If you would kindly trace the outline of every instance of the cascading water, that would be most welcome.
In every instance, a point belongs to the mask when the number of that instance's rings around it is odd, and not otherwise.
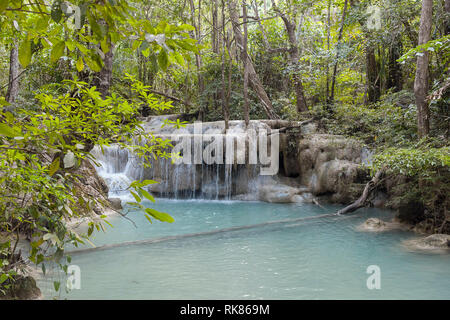
[[[128,195],[127,188],[132,181],[139,179],[151,179],[159,182],[149,186],[149,191],[161,197],[180,199],[231,199],[235,194],[255,193],[258,179],[260,164],[229,164],[236,159],[224,159],[229,155],[223,154],[224,162],[215,163],[214,159],[218,154],[202,152],[202,159],[200,164],[194,159],[193,163],[175,163],[170,159],[159,159],[152,161],[150,167],[144,167],[141,160],[126,149],[121,149],[117,144],[107,147],[103,147],[103,152],[97,146],[92,152],[100,166],[98,170],[99,175],[104,178],[109,187],[110,197],[120,197]],[[162,121],[161,117],[156,117],[145,123],[144,127],[147,132],[152,132],[157,136],[168,138],[174,137],[194,140],[197,134],[208,134],[212,132],[220,134],[224,133],[223,123],[210,123],[202,124],[202,132],[195,132],[194,125],[189,125],[179,134],[176,129],[165,127],[161,128]],[[248,156],[253,150],[246,151],[249,137],[243,129],[242,121],[230,122],[230,128],[222,142],[224,147],[230,144],[233,149],[233,158]],[[250,124],[256,132],[263,129],[267,130],[267,126],[261,123],[255,122]],[[195,152],[195,144],[190,147],[193,155]],[[205,148],[206,142],[202,142],[201,146]]]

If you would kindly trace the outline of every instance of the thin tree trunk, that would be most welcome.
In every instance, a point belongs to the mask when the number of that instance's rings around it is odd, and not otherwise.
[[[18,48],[18,44],[15,40],[10,52],[9,74],[8,87],[6,95],[6,101],[10,103],[14,103],[18,95],[19,87],[19,69]]]
[[[211,11],[212,17],[212,28],[211,39],[212,49],[213,53],[219,54],[219,46],[218,39],[219,41],[218,33],[219,35],[218,28],[218,7],[217,0],[212,1],[212,13]]]
[[[366,205],[366,202],[368,197],[372,191],[376,189],[381,180],[381,178],[384,172],[384,169],[380,169],[375,175],[370,182],[367,183],[365,187],[361,196],[354,202],[346,207],[342,209],[337,212],[338,215],[350,213]]]
[[[104,99],[108,95],[111,84],[112,74],[113,52],[113,44],[110,44],[110,47],[103,60],[104,64],[100,72],[96,73],[94,80],[94,84]]]
[[[196,9],[195,8],[194,0],[190,0],[191,14],[191,23],[195,29],[195,37],[200,45],[201,39],[201,4],[201,0],[199,0],[198,17],[198,22],[195,14]],[[201,52],[195,54],[195,58],[197,70],[198,88],[198,95],[201,96],[204,91],[204,86],[203,77],[201,73],[202,63]],[[203,120],[204,116],[204,111],[202,106],[199,113],[200,120]]]
[[[297,39],[295,29],[296,29],[295,22],[291,22],[288,17],[277,8],[274,0],[272,0],[273,7],[282,19],[285,25],[286,31],[287,31],[290,48],[289,49],[289,56],[290,64],[297,68],[299,61],[299,49],[297,43]],[[308,108],[304,94],[303,84],[298,70],[294,70],[293,76],[294,86],[296,94],[296,106],[298,112],[307,112]]]
[[[248,59],[244,59],[243,61],[244,69],[244,83],[243,87],[244,107],[244,118],[246,126],[247,127],[248,127],[249,121],[249,114],[248,91]],[[243,0],[243,20],[244,26],[243,24],[244,32],[244,46],[243,50],[245,56],[248,56],[247,48],[248,46],[247,20],[247,13],[246,0]]]
[[[414,84],[414,91],[417,108],[417,112],[418,134],[420,138],[429,134],[430,127],[429,124],[429,112],[428,103],[426,100],[428,89],[428,73],[429,55],[426,49],[417,59],[416,72]],[[430,40],[432,19],[432,10],[433,0],[423,0],[421,14],[419,31],[418,46],[426,43]]]
[[[330,49],[330,31],[331,27],[330,23],[331,17],[331,0],[328,0],[327,15],[327,55],[329,55]],[[330,83],[329,74],[329,59],[327,56],[326,63],[326,101],[328,104],[329,100],[329,81]]]
[[[271,102],[254,68],[253,63],[250,58],[249,55],[245,55],[243,48],[244,42],[242,32],[240,28],[239,17],[236,7],[235,0],[228,0],[228,6],[236,42],[241,52],[241,60],[247,59],[248,67],[249,83],[250,85],[256,93],[261,102],[265,112],[269,119],[278,119],[279,117],[274,110]]]
[[[225,78],[225,46],[227,42],[226,37],[225,39],[226,34],[225,19],[225,7],[224,0],[221,1],[222,9],[222,43],[221,66],[221,77],[222,82],[221,95],[222,109],[225,125],[225,131],[228,130],[229,126],[229,120],[228,99],[227,95],[225,92],[226,87]],[[230,73],[231,75],[231,71],[230,69]]]
[[[264,44],[267,50],[270,50],[271,48],[266,32],[262,23],[260,19],[258,5],[256,0],[252,0],[252,4],[254,12],[255,17],[258,23],[258,25],[262,33],[263,37]]]
[[[397,61],[402,54],[402,45],[401,36],[399,35],[394,39],[394,43],[390,46],[389,50],[388,73],[387,83],[386,85],[388,89],[393,87],[394,92],[402,90],[402,78],[401,65]]]
[[[446,35],[450,34],[450,0],[445,0],[445,4],[444,4],[446,15],[447,13],[447,18],[445,28],[445,33]]]
[[[338,40],[337,45],[336,60],[333,71],[331,88],[331,92],[330,101],[333,102],[334,100],[335,85],[336,79],[338,62],[340,53],[341,40],[342,40],[344,26],[347,8],[348,2],[348,0],[345,0],[344,5],[342,16],[341,27],[340,25]]]
[[[368,103],[374,103],[379,99],[380,95],[380,91],[379,70],[375,54],[375,49],[372,47],[366,47],[366,67],[367,85]]]

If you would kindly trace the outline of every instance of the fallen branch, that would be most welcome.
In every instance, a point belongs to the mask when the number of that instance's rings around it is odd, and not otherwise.
[[[360,208],[365,206],[368,197],[371,192],[376,188],[380,181],[381,177],[385,170],[381,169],[375,175],[372,179],[372,180],[367,183],[360,198],[348,206],[342,209],[337,212],[337,215],[340,215],[352,212]]]
[[[272,130],[277,130],[276,133],[282,133],[288,131],[286,130],[295,129],[301,128],[301,127],[314,121],[316,120],[314,119],[309,119],[302,122],[298,123],[294,125],[289,125],[293,122],[286,122],[290,124],[279,128],[275,128],[278,126],[276,124],[280,125],[281,123],[285,123],[285,120],[282,120],[274,122],[270,122],[270,124],[267,120],[265,123],[272,127]],[[273,133],[271,132],[267,135],[271,135]]]

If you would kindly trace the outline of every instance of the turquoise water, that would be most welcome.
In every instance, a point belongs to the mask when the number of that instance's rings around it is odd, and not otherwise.
[[[307,204],[274,204],[258,202],[192,201],[173,201],[159,199],[152,207],[169,213],[176,219],[174,224],[155,222],[150,225],[141,212],[131,212],[127,215],[137,226],[120,217],[112,217],[108,219],[114,227],[94,235],[93,241],[98,248],[90,251],[72,252],[72,264],[79,266],[81,271],[81,289],[59,294],[58,298],[77,299],[450,299],[450,254],[429,254],[407,251],[400,242],[416,236],[410,232],[392,231],[381,233],[358,232],[357,227],[369,217],[392,218],[392,212],[375,209],[362,209],[352,216],[321,216],[336,211],[338,206],[321,207]],[[381,289],[369,290],[365,284],[369,275],[365,272],[369,265],[378,265],[381,271]],[[46,298],[52,298],[55,294],[52,283],[56,279],[64,280],[64,276],[52,274],[38,282]]]

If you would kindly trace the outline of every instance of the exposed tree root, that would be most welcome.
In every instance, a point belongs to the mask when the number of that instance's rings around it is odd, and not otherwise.
[[[381,176],[383,175],[384,171],[385,170],[381,169],[375,175],[372,179],[372,180],[367,183],[360,198],[351,204],[337,212],[338,215],[349,213],[354,211],[360,208],[365,206],[368,197],[371,193],[373,191],[377,188],[381,180]]]

